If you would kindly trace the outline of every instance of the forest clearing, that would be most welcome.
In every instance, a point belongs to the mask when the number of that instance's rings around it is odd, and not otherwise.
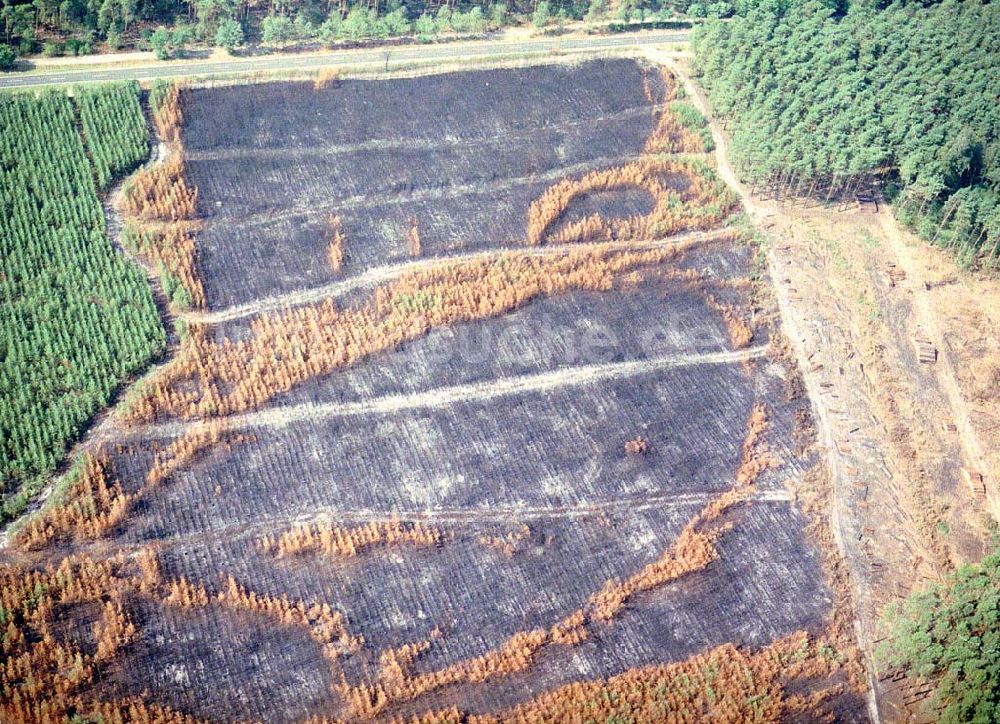
[[[1000,710],[1000,675],[992,651],[1000,620],[1000,484],[1000,310],[996,114],[981,101],[997,90],[990,27],[996,6],[951,0],[932,5],[694,4],[688,13],[717,14],[693,30],[692,54],[648,45],[587,58],[565,54],[373,73],[325,67],[307,79],[120,83],[0,97],[0,722],[351,722],[990,721]],[[893,27],[874,43],[866,28]]]
[[[865,680],[852,644],[850,604],[820,512],[799,501],[802,486],[822,479],[809,412],[751,236],[734,219],[735,197],[716,176],[706,124],[669,72],[645,61],[621,59],[491,70],[394,80],[193,88],[159,85],[146,95],[157,153],[113,193],[120,240],[151,275],[173,325],[166,361],[128,390],[105,425],[75,450],[71,468],[40,510],[10,528],[3,556],[5,636],[2,707],[10,719],[203,720],[573,720],[581,712],[674,717],[866,716]],[[137,89],[120,87],[99,98],[80,96],[80,137],[89,145],[99,183],[138,162],[110,133],[130,133],[128,124],[99,125],[91,115],[101,102],[129,105]]]

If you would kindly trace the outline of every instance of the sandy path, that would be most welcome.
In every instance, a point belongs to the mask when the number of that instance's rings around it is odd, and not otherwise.
[[[938,355],[935,371],[939,386],[947,398],[950,409],[950,416],[956,426],[964,463],[984,476],[991,513],[994,519],[1000,519],[1000,492],[997,488],[999,481],[994,480],[984,448],[971,417],[970,408],[962,392],[945,336],[942,332],[938,317],[925,290],[921,269],[915,257],[915,251],[905,240],[897,222],[890,214],[881,214],[880,223],[890,244],[890,249],[899,266],[907,275],[905,282],[913,300],[913,306],[919,325],[937,349]]]
[[[728,365],[762,357],[769,351],[765,345],[742,350],[690,355],[669,355],[648,359],[568,367],[540,373],[437,388],[410,394],[394,394],[351,403],[305,404],[259,410],[222,418],[227,429],[242,429],[261,426],[282,427],[304,421],[378,414],[389,414],[416,409],[446,408],[458,403],[487,401],[498,398],[568,387],[584,386],[605,380],[620,379],[681,367],[700,365]],[[171,438],[182,434],[198,422],[180,421],[150,425],[125,433],[130,437],[138,437],[144,440]]]
[[[558,244],[533,247],[497,248],[461,254],[424,258],[367,269],[362,273],[318,287],[304,289],[260,299],[253,302],[216,311],[191,311],[183,315],[188,322],[203,324],[216,324],[305,304],[315,303],[359,289],[385,283],[408,273],[428,270],[444,265],[488,261],[504,254],[514,254],[538,257],[564,254],[571,251],[591,251],[609,246],[606,242]],[[686,250],[701,244],[728,238],[733,234],[726,229],[704,232],[693,232],[652,240],[614,243],[614,248],[624,250],[644,250],[668,247]]]

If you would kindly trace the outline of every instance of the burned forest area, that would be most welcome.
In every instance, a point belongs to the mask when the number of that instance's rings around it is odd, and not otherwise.
[[[672,72],[647,60],[611,58],[368,80],[348,78],[211,86],[159,85],[141,96],[153,153],[108,199],[111,238],[148,273],[167,333],[164,353],[147,374],[129,383],[106,418],[72,448],[68,471],[42,503],[8,527],[0,558],[3,652],[0,668],[0,719],[7,721],[398,721],[402,722],[867,720],[867,683],[854,640],[850,598],[826,513],[830,490],[805,388],[785,337],[760,250],[717,166],[701,119]]]

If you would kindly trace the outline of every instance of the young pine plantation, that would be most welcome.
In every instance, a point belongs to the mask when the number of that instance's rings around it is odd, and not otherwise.
[[[372,81],[349,80],[203,88],[113,86],[78,94],[2,99],[4,194],[17,233],[3,236],[5,365],[3,436],[7,501],[68,467],[40,509],[10,525],[0,557],[0,719],[14,721],[733,721],[866,717],[866,688],[852,638],[850,605],[823,519],[791,492],[817,468],[808,411],[752,242],[732,221],[736,199],[715,174],[705,125],[663,69],[629,58]],[[97,433],[80,438],[89,419],[165,348],[166,336],[143,267],[167,300],[171,345],[164,362],[126,390]],[[139,98],[147,105],[157,155],[118,186],[114,182],[144,160],[149,143]],[[124,251],[109,240],[97,193],[105,192]],[[66,147],[58,157],[41,151],[54,141]]]
[[[136,85],[91,88],[71,99],[62,93],[45,94],[38,98],[15,96],[0,99],[0,286],[0,323],[3,363],[0,367],[0,518],[6,521],[20,513],[48,476],[60,468],[67,450],[98,412],[108,405],[122,382],[147,366],[164,351],[165,334],[148,284],[140,270],[117,254],[107,236],[98,191],[108,186],[112,177],[133,169],[148,153],[148,139]]]

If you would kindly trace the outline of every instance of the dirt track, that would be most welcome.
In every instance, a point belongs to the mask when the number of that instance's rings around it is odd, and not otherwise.
[[[358,274],[320,287],[302,289],[215,311],[190,311],[184,315],[187,320],[194,323],[215,324],[282,310],[290,307],[317,302],[395,279],[407,273],[438,267],[443,263],[463,263],[493,259],[498,252],[491,250],[449,255],[445,257],[429,257],[401,263],[369,268]],[[724,238],[732,233],[726,230],[682,234],[663,239],[621,243],[620,248],[639,250],[660,248],[668,246],[680,249],[690,248],[707,241]],[[577,243],[555,244],[534,248],[525,248],[518,253],[531,256],[544,256],[560,254],[573,250],[585,250],[600,247],[600,242]]]
[[[836,211],[756,199],[737,177],[727,158],[727,139],[714,119],[712,125],[719,174],[737,191],[756,227],[769,237],[768,264],[787,335],[791,341],[811,397],[835,491],[831,519],[840,549],[850,568],[858,614],[856,627],[860,643],[870,656],[879,635],[878,621],[883,608],[926,580],[934,580],[958,562],[977,558],[984,553],[986,511],[959,482],[959,467],[964,465],[985,474],[994,516],[997,510],[996,487],[990,479],[990,461],[975,425],[941,325],[940,309],[931,298],[918,256],[926,250],[907,242],[888,209],[876,214],[861,208]],[[911,695],[908,680],[892,681],[874,672],[871,714],[893,720],[907,717]],[[710,119],[706,98],[674,59],[650,54],[680,74],[693,101]],[[927,338],[937,351],[937,364],[925,365],[916,360],[914,338]],[[902,270],[901,282],[888,275],[896,268]]]
[[[262,426],[285,427],[297,421],[376,414],[390,414],[406,410],[446,407],[458,402],[484,401],[506,396],[515,396],[525,392],[539,392],[563,387],[586,386],[600,380],[620,379],[685,366],[727,364],[758,359],[767,354],[767,347],[760,346],[736,351],[696,355],[671,355],[663,357],[556,369],[550,372],[447,387],[441,387],[414,394],[385,396],[354,403],[334,404],[309,404],[275,408],[225,418],[226,429],[239,429]],[[141,439],[171,438],[182,434],[196,423],[177,422],[160,424],[135,430],[134,434]]]
[[[919,252],[906,242],[898,225],[889,214],[882,214],[879,223],[885,231],[885,238],[889,240],[894,258],[910,280],[908,291],[912,296],[914,309],[920,326],[932,342],[936,343],[938,351],[937,378],[948,400],[952,419],[957,427],[958,439],[962,448],[963,460],[968,466],[980,472],[985,478],[991,515],[996,519],[1000,519],[1000,484],[988,458],[979,432],[972,422],[971,411],[961,387],[949,347],[933,303],[926,292],[927,280],[923,279],[917,256]]]

